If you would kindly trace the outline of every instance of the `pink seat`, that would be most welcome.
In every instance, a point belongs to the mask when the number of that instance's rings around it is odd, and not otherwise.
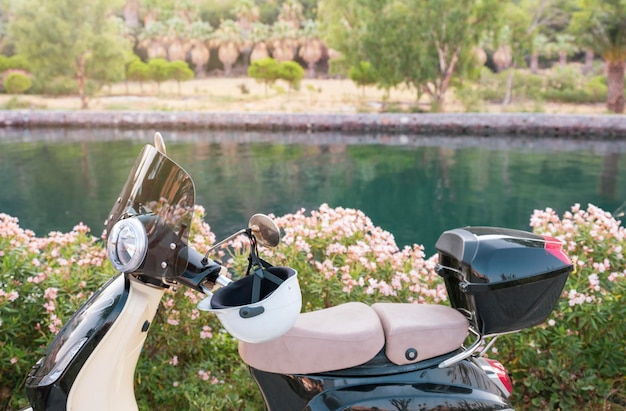
[[[468,320],[455,309],[445,306],[421,304],[377,303],[370,307],[357,301],[325,309],[301,314],[293,327],[284,335],[271,341],[260,343],[239,342],[239,353],[247,364],[259,370],[282,374],[307,374],[338,370],[354,367],[369,362],[384,346],[386,355],[390,361],[398,365],[414,363],[448,353],[460,347],[468,333]]]
[[[350,368],[365,363],[374,357],[384,346],[384,335],[382,326],[377,314],[371,307],[359,302],[351,302],[326,309],[301,314],[293,327],[285,335],[270,341],[258,344],[239,342],[239,352],[242,358],[248,365],[264,371],[283,374],[305,374]]]
[[[418,362],[454,351],[461,346],[468,334],[468,320],[456,310],[448,306],[421,304],[377,303],[372,305],[381,320],[386,336],[385,353],[389,360],[396,364],[401,365]]]

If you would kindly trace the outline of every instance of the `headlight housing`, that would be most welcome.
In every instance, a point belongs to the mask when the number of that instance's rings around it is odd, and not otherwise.
[[[107,247],[108,256],[114,268],[120,272],[128,273],[133,272],[139,268],[143,262],[147,252],[148,244],[146,231],[143,224],[136,218],[128,218],[119,221],[112,227],[111,232],[108,236]]]

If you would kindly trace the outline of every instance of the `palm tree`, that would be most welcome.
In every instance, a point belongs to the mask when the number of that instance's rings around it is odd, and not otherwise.
[[[180,17],[175,16],[167,20],[166,24],[167,26],[167,35],[166,39],[168,54],[168,61],[185,61],[187,52],[191,46],[188,42],[188,37],[187,33],[188,23]]]
[[[283,20],[279,20],[273,24],[270,36],[270,42],[273,50],[272,53],[273,58],[279,61],[289,61],[294,59],[297,45],[297,32],[289,22]]]
[[[532,50],[530,58],[530,69],[533,74],[537,74],[539,70],[539,56],[542,54],[547,54],[548,47],[548,40],[546,36],[542,34],[538,34],[532,38]]]
[[[494,63],[499,71],[503,71],[511,65],[512,61],[512,53],[510,45],[502,45],[493,53],[493,59]]]
[[[208,64],[210,57],[210,51],[207,42],[211,36],[213,29],[209,23],[198,20],[191,24],[189,28],[190,50],[190,58],[195,67],[195,71],[196,77],[203,77],[205,73],[203,68]]]
[[[472,48],[472,53],[475,58],[478,65],[482,67],[483,66],[484,66],[487,61],[487,55],[484,49],[480,46],[476,46]]]
[[[251,37],[251,32],[254,24],[258,21],[260,16],[259,9],[253,0],[239,0],[236,6],[233,10],[236,16],[242,42],[240,49],[241,52],[244,56],[244,60],[249,61],[248,57],[251,52],[253,45]]]
[[[128,28],[133,29],[139,26],[139,9],[140,7],[139,0],[126,0],[123,9],[124,20]]]
[[[258,7],[253,0],[239,0],[233,11],[237,19],[237,24],[244,35],[244,39],[252,28],[253,24],[259,20],[260,16],[259,8]]]
[[[167,31],[167,27],[162,23],[158,21],[150,22],[139,35],[139,40],[138,47],[145,49],[149,59],[160,58],[165,58],[167,55],[167,50],[165,46],[165,42]]]
[[[555,36],[555,40],[547,45],[546,48],[549,54],[558,56],[560,66],[565,67],[567,63],[567,56],[577,52],[580,49],[574,44],[575,37],[569,34],[559,34]]]
[[[308,78],[315,78],[315,66],[321,57],[322,55],[323,43],[319,36],[319,27],[316,21],[309,19],[303,23],[303,26],[299,36],[301,44],[299,55],[307,64],[308,68]]]
[[[231,72],[233,64],[236,62],[239,55],[242,42],[239,29],[235,21],[228,19],[221,22],[220,27],[215,32],[212,38],[218,49],[218,57],[224,66],[225,75],[229,76]]]
[[[303,8],[302,4],[297,1],[299,0],[286,0],[282,5],[279,13],[278,20],[286,22],[294,29],[299,29],[301,22],[303,19]]]
[[[263,23],[259,22],[255,22],[252,26],[250,34],[250,39],[253,45],[250,55],[250,62],[263,59],[269,57],[268,45],[267,42],[270,37],[270,27]]]
[[[588,35],[580,37],[584,46],[592,49],[605,60],[608,90],[607,95],[607,109],[616,113],[623,113],[625,104],[624,91],[624,77],[626,69],[626,2],[619,0],[580,0],[579,11],[574,13],[569,29],[574,33],[584,33]]]

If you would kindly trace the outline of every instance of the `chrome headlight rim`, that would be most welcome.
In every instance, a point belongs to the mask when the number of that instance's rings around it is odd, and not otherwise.
[[[107,251],[108,257],[111,263],[116,270],[123,273],[130,273],[135,271],[141,266],[145,259],[148,247],[148,237],[144,226],[136,217],[131,217],[117,222],[112,228],[107,241]]]

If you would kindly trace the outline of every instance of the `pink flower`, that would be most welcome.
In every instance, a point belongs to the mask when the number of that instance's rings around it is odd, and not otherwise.
[[[44,298],[51,299],[53,300],[57,298],[58,289],[53,287],[49,287],[51,288],[47,288],[44,292]]]
[[[19,294],[17,291],[13,290],[7,294],[7,299],[12,302],[16,300],[19,296]]]
[[[198,371],[197,375],[204,381],[210,380],[209,379],[211,375],[210,371],[205,371],[201,369],[201,370]]]
[[[203,326],[203,328],[201,332],[200,333],[200,338],[203,339],[207,339],[212,337],[211,327],[207,326]]]
[[[45,303],[44,302],[43,306],[46,310],[47,313],[50,313],[54,312],[55,308],[55,305],[53,301],[49,301]]]
[[[13,357],[12,359],[11,357],[10,363],[12,364],[16,364],[18,361],[17,357]]]
[[[174,366],[178,365],[179,361],[178,362],[178,358],[177,356],[173,356],[169,361],[169,364]]]

